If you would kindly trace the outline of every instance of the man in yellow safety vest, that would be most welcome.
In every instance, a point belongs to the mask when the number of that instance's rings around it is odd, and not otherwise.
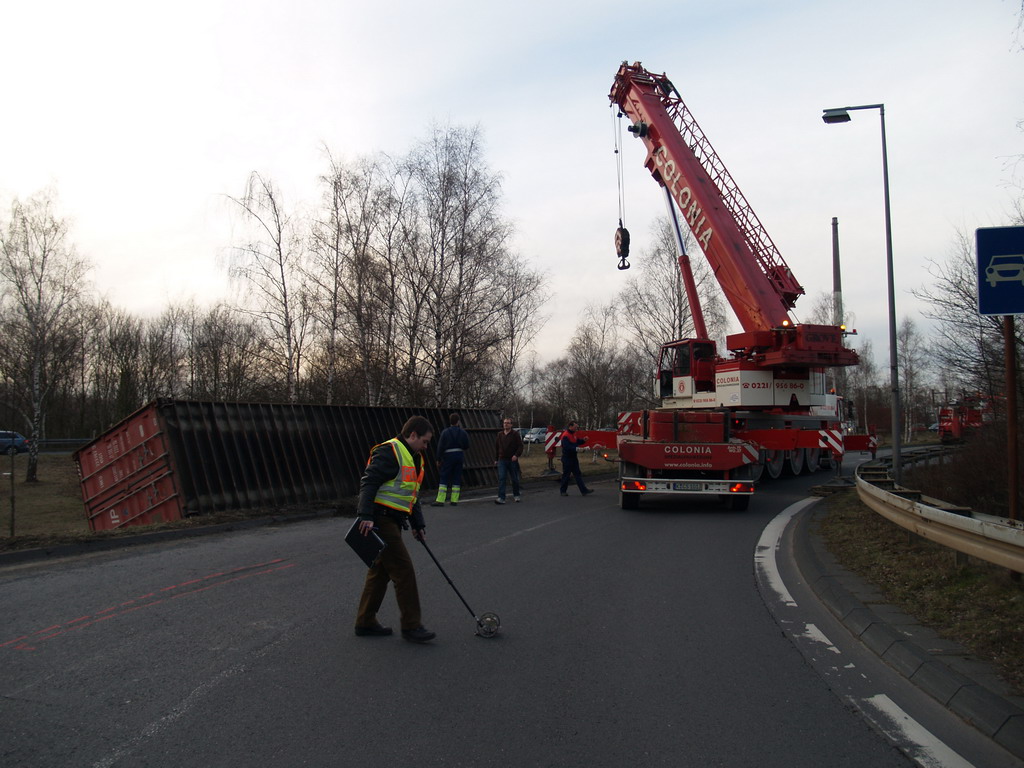
[[[402,530],[412,527],[414,537],[421,541],[425,536],[425,525],[418,495],[424,476],[424,452],[432,437],[433,427],[423,416],[413,416],[403,425],[400,435],[374,447],[361,480],[358,505],[359,529],[364,536],[374,529],[387,546],[367,573],[355,624],[355,634],[359,636],[389,636],[393,629],[380,624],[376,618],[390,581],[394,582],[396,599],[399,606],[403,639],[423,644],[436,636],[422,625],[418,591],[413,563],[402,537]]]

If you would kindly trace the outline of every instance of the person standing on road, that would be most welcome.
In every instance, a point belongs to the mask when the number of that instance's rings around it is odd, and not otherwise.
[[[402,637],[410,641],[424,644],[436,636],[423,626],[416,578],[413,563],[402,537],[402,530],[412,526],[413,536],[420,541],[425,540],[425,524],[418,498],[418,493],[424,477],[424,452],[433,434],[433,426],[423,416],[413,416],[403,426],[399,436],[374,446],[361,480],[358,505],[359,531],[365,536],[374,529],[387,546],[367,573],[355,623],[355,635],[360,636],[390,636],[393,630],[378,623],[377,614],[383,601],[389,581],[394,582],[394,590],[400,613]]]
[[[437,496],[430,506],[443,507],[450,491],[450,502],[453,506],[458,504],[460,497],[462,472],[464,461],[464,452],[469,449],[469,435],[460,425],[460,414],[452,413],[449,418],[450,424],[442,433],[436,445],[440,478]]]
[[[503,429],[498,434],[496,440],[496,462],[498,478],[498,489],[495,504],[506,504],[506,479],[511,476],[513,496],[516,503],[521,501],[519,477],[519,459],[523,451],[523,442],[519,431],[512,428],[512,421],[509,417],[503,420]]]
[[[578,457],[577,449],[586,443],[586,437],[577,437],[575,433],[579,425],[573,420],[567,425],[560,442],[562,450],[561,457],[563,468],[560,491],[562,496],[566,496],[570,477],[574,477],[580,492],[584,496],[594,492],[587,488],[584,483]]]

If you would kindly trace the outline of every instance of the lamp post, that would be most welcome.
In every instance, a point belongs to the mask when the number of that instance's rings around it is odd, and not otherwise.
[[[850,112],[855,110],[878,109],[880,114],[883,175],[884,207],[887,267],[889,327],[890,376],[892,408],[892,458],[894,481],[901,483],[901,433],[900,429],[901,415],[898,378],[897,334],[895,304],[889,186],[884,109],[884,104],[872,104],[828,109],[823,110],[822,120],[827,124],[851,122]]]

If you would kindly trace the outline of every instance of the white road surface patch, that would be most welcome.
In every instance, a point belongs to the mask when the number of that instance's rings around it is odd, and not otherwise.
[[[800,636],[823,645],[830,651],[838,655],[842,653],[823,632],[815,624],[809,623],[805,625],[805,630]]]
[[[910,743],[917,747],[908,754],[921,768],[974,768],[973,764],[963,758],[915,720],[884,694],[879,694],[856,702],[866,717],[892,740],[898,743]]]
[[[755,569],[762,575],[763,580],[785,606],[792,607],[797,606],[783,580],[778,567],[776,555],[781,544],[783,532],[792,518],[806,507],[816,502],[817,498],[808,498],[793,504],[774,518],[763,531],[755,551]]]

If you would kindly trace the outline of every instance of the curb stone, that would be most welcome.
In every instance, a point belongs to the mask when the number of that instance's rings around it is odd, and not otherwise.
[[[797,565],[807,583],[822,602],[849,631],[891,667],[933,698],[1018,758],[1024,759],[1024,703],[1019,697],[995,691],[970,675],[986,667],[975,660],[959,658],[967,652],[946,641],[925,642],[934,649],[925,649],[916,639],[925,633],[914,620],[892,606],[876,605],[881,598],[870,585],[841,567],[827,550],[820,536],[811,529],[811,524],[826,513],[823,505],[814,505],[813,509],[798,516],[793,539]],[[985,671],[983,677],[995,680],[995,672]]]

